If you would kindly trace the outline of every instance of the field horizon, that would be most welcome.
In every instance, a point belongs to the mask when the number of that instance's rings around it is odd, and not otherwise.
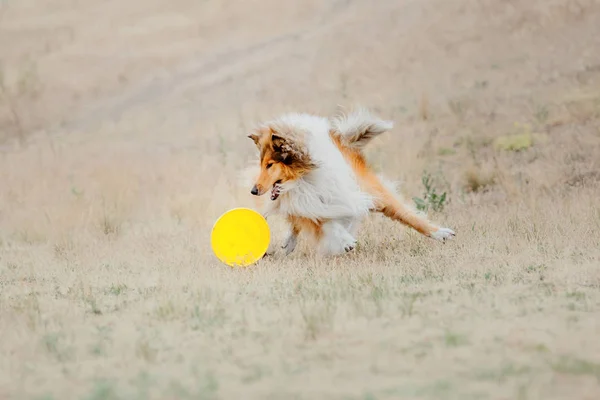
[[[489,399],[600,399],[600,39],[600,2],[595,0],[315,1],[108,1],[98,4],[77,0],[0,2],[0,398],[5,399]],[[454,230],[457,236],[443,245],[379,215],[371,215],[359,230],[357,248],[343,257],[320,258],[303,241],[287,258],[282,250],[248,268],[230,268],[218,262],[210,248],[210,229],[220,214],[233,207],[259,208],[243,179],[244,169],[256,161],[256,147],[245,135],[258,123],[288,111],[328,115],[360,105],[396,126],[370,144],[365,153],[375,169],[398,183],[406,202],[426,210],[431,221]],[[284,241],[284,220],[269,217],[275,243]]]

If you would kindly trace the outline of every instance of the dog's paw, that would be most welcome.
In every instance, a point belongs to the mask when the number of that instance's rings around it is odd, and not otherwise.
[[[355,240],[353,241],[345,244],[344,249],[345,252],[349,252],[353,250],[356,246],[356,242]]]
[[[285,251],[286,256],[290,254],[295,250],[297,243],[297,235],[291,234],[287,237],[287,238],[283,246],[282,247]]]
[[[333,252],[337,254],[343,254],[351,251],[356,247],[357,241],[352,235],[346,234],[342,236],[344,237],[339,238],[340,240],[337,246],[334,246],[334,250]]]
[[[347,234],[340,237],[328,237],[324,238],[321,247],[321,253],[325,255],[342,255],[353,250],[356,246],[356,241],[351,235]]]
[[[342,255],[352,250],[356,247],[356,240],[345,228],[339,221],[331,221],[323,225],[323,235],[320,241],[320,253],[328,255]]]
[[[277,247],[274,243],[275,242],[271,241],[263,257],[264,258],[272,256],[276,253]]]
[[[431,237],[434,239],[444,242],[449,239],[457,235],[455,233],[452,229],[446,228],[439,228],[438,230],[432,233],[431,232]]]

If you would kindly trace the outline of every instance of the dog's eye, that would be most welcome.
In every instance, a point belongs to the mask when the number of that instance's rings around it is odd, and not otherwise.
[[[271,163],[273,162],[269,163],[266,165],[266,169],[268,169],[272,167],[273,163]]]

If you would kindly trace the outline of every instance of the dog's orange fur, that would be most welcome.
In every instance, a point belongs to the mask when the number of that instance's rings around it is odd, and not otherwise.
[[[342,141],[340,136],[331,130],[330,137],[358,178],[361,189],[375,197],[375,211],[412,228],[426,236],[431,236],[438,228],[412,212],[403,204],[386,188],[377,176],[371,169],[360,150],[348,147]],[[259,135],[250,135],[261,152],[261,165],[260,174],[255,182],[260,195],[271,189],[276,182],[283,182],[296,179],[310,171],[310,165],[299,162],[288,165],[275,159],[274,145],[272,139],[272,131],[268,128],[263,128],[264,131],[258,131]],[[316,221],[297,216],[289,216],[288,220],[291,225],[294,234],[304,231],[312,233],[313,237],[318,239],[322,233],[322,224],[327,221]]]
[[[383,213],[387,217],[411,227],[424,235],[429,236],[438,229],[424,219],[413,213],[409,210],[384,186],[380,180],[368,165],[363,155],[360,151],[348,147],[343,144],[339,136],[330,131],[330,136],[336,146],[340,151],[355,173],[363,190],[372,195],[375,199],[375,211]]]
[[[297,235],[301,232],[305,232],[310,233],[311,237],[317,240],[322,236],[322,227],[323,221],[314,221],[308,218],[296,216],[288,216],[288,221],[292,227],[292,234]]]

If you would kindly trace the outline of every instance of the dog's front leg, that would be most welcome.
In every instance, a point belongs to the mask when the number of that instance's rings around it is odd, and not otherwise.
[[[268,218],[276,209],[272,204],[271,202],[264,207],[261,213],[262,216],[267,220]],[[263,258],[269,256],[273,255],[275,252],[275,247],[276,247],[273,240],[271,239],[267,250]]]
[[[299,232],[300,234],[301,225],[298,218],[292,216],[288,216],[288,221],[290,224],[290,229],[283,246],[282,247],[285,251],[286,256],[290,254],[295,250],[297,243]]]
[[[334,220],[323,223],[322,229],[323,235],[320,240],[320,253],[324,255],[337,255],[346,253],[354,249],[356,245],[356,239],[348,231],[342,222]]]
[[[292,228],[288,234],[285,241],[283,246],[282,247],[285,251],[286,256],[290,254],[295,250],[297,243],[298,237],[298,233]]]

